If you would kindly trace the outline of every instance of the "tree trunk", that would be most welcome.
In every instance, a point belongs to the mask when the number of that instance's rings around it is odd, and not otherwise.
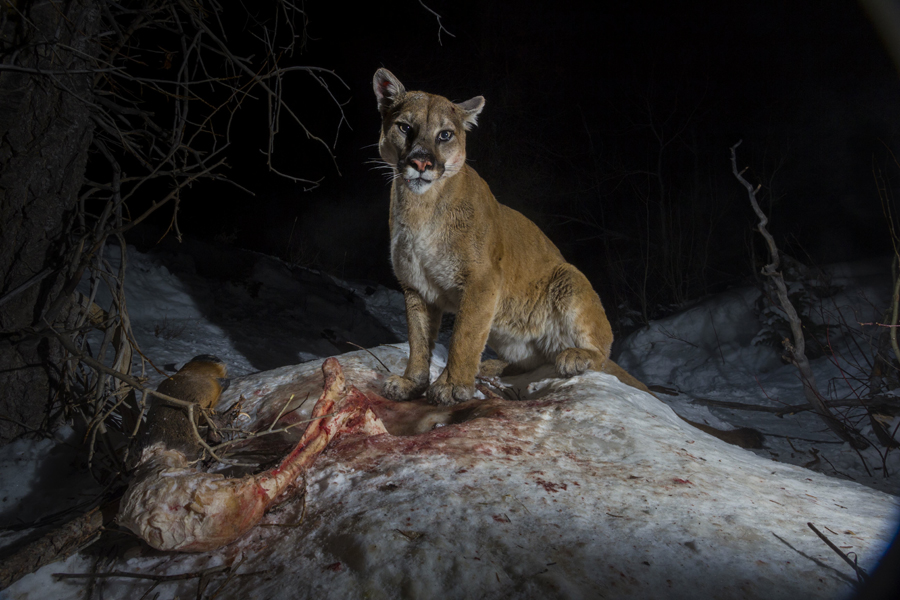
[[[61,355],[58,343],[31,330],[41,325],[49,305],[59,296],[66,273],[64,259],[71,246],[72,217],[84,176],[93,127],[91,112],[93,81],[91,58],[96,55],[96,31],[100,13],[97,0],[75,0],[64,2],[18,0],[0,6],[0,200],[0,445],[48,423],[56,393],[55,378]]]

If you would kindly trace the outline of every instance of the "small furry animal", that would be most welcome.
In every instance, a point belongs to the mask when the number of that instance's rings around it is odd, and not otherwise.
[[[207,409],[215,408],[223,391],[227,388],[228,383],[226,366],[222,360],[212,355],[198,355],[185,364],[176,374],[161,382],[157,388],[158,392],[177,399],[197,404],[200,408]],[[167,448],[180,450],[191,460],[200,456],[200,446],[194,436],[186,408],[169,402],[154,395],[147,414],[147,435],[145,444],[149,446],[156,442],[163,442]],[[195,419],[199,418],[200,411],[195,409],[194,414]]]
[[[481,95],[457,104],[442,96],[408,90],[387,69],[379,69],[374,76],[374,89],[382,119],[379,149],[382,159],[393,171],[390,211],[391,256],[394,270],[404,291],[411,356],[404,374],[387,379],[383,393],[393,400],[406,400],[426,394],[431,404],[448,405],[472,399],[482,351],[487,343],[513,370],[526,370],[545,363],[554,363],[558,376],[569,377],[590,370],[603,370],[608,364],[613,335],[601,301],[585,276],[563,258],[556,246],[524,215],[497,202],[486,183],[466,162],[465,133],[474,126],[485,102]],[[435,382],[429,382],[429,363],[443,311],[457,312],[447,366]]]

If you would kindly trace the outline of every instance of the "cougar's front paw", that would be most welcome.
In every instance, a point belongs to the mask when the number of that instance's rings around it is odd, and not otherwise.
[[[395,401],[405,401],[421,397],[427,387],[427,382],[420,383],[405,377],[397,375],[392,375],[386,379],[383,388],[383,394],[387,399]]]
[[[600,365],[596,365],[596,352],[579,348],[568,348],[560,353],[557,357],[555,367],[557,374],[561,377],[566,378],[582,374],[587,371],[592,369],[599,368]]]
[[[427,394],[427,398],[430,404],[444,406],[451,406],[474,398],[475,389],[474,385],[456,385],[444,382],[436,382],[428,388]]]

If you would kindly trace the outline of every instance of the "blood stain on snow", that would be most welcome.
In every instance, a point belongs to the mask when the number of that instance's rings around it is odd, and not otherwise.
[[[567,490],[567,484],[561,483],[555,483],[546,481],[538,477],[535,481],[538,485],[542,487],[549,493],[555,493],[561,490]]]

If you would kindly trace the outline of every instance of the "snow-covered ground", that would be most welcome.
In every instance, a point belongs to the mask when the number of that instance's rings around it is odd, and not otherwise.
[[[734,540],[757,536],[776,541],[753,546],[761,555],[755,569],[741,562],[735,588],[721,597],[760,597],[767,584],[751,585],[754,573],[774,581],[823,577],[821,587],[781,586],[780,595],[837,597],[847,592],[846,565],[804,528],[807,520],[829,525],[869,569],[891,535],[897,499],[872,491],[871,487],[896,495],[900,489],[900,452],[877,447],[858,453],[840,442],[809,412],[787,415],[712,407],[710,400],[769,406],[804,404],[796,369],[783,363],[776,348],[752,344],[762,326],[754,308],[759,292],[747,287],[712,297],[635,333],[620,344],[619,363],[648,384],[677,392],[657,395],[683,417],[721,427],[754,427],[766,435],[766,448],[754,451],[762,457],[809,468],[834,478],[750,458],[746,451],[725,446],[677,420],[665,406],[597,373],[569,383],[550,380],[533,385],[578,403],[576,421],[554,420],[537,407],[518,413],[522,422],[543,428],[537,460],[548,460],[559,473],[535,485],[534,465],[516,455],[509,476],[493,472],[494,463],[458,465],[450,455],[426,464],[397,459],[382,470],[358,470],[355,457],[338,452],[323,458],[310,477],[308,502],[335,502],[346,509],[322,512],[298,534],[261,534],[212,555],[162,557],[149,553],[125,556],[103,567],[170,573],[197,571],[245,558],[253,569],[303,574],[266,580],[265,585],[237,584],[221,597],[351,597],[395,588],[408,597],[431,597],[458,576],[460,593],[446,597],[468,597],[463,590],[482,589],[484,597],[554,595],[580,597],[593,576],[585,557],[608,556],[609,546],[619,548],[621,584],[635,597],[653,597],[653,586],[677,586],[661,596],[685,597],[691,579],[735,560],[746,547]],[[179,250],[146,255],[129,248],[127,292],[132,327],[143,354],[170,372],[197,354],[215,354],[227,363],[232,376],[246,376],[229,393],[285,373],[314,372],[324,357],[406,339],[401,294],[375,285],[344,282],[264,256],[194,243]],[[34,506],[35,482],[52,480],[40,457],[65,454],[47,440],[37,443],[16,442],[0,450],[2,527],[29,521],[52,508]],[[832,267],[833,282],[842,291],[823,301],[820,319],[849,325],[876,321],[888,298],[888,265],[877,262]],[[834,398],[853,397],[853,378],[868,376],[854,369],[867,347],[860,336],[835,328],[829,339],[834,354],[812,361],[821,388]],[[4,598],[80,597],[84,583],[56,582],[51,572],[91,572],[98,559],[82,554],[28,576],[0,594]],[[788,556],[775,534],[840,574],[826,576]],[[649,500],[646,509],[670,511],[665,525],[648,526],[630,514]],[[772,507],[752,507],[739,487],[761,494],[775,479],[784,490],[771,492]],[[616,435],[616,424],[634,436],[625,450],[591,437]],[[335,564],[336,588],[308,579]],[[873,439],[857,409],[841,411]],[[128,597],[140,588],[123,587],[110,589],[105,597]],[[662,426],[684,438],[669,444],[658,437]],[[416,469],[431,474],[423,489],[414,490]],[[658,421],[644,440],[639,424],[649,418]],[[0,544],[8,545],[22,533],[4,532]],[[770,533],[751,529],[754,520],[772,528]],[[597,395],[610,396],[610,406],[596,406]],[[397,363],[396,350],[377,350]],[[381,584],[364,587],[367,572]],[[337,519],[338,525],[320,522],[327,514]],[[623,483],[635,486],[629,495],[617,486]],[[529,524],[510,533],[509,523]],[[819,499],[805,506],[800,499],[814,496]],[[366,361],[367,353],[357,352],[353,360]],[[609,476],[617,464],[623,477]],[[280,553],[262,552],[271,543]],[[630,571],[648,562],[647,572]],[[747,529],[735,535],[734,522]],[[651,565],[669,565],[651,574]],[[249,375],[281,367],[273,374]],[[672,475],[663,486],[660,473]],[[391,504],[379,503],[379,491]],[[659,550],[651,542],[665,538]]]
[[[838,440],[812,411],[777,416],[772,413],[709,407],[704,399],[779,408],[806,404],[797,368],[781,360],[781,352],[769,345],[753,343],[763,328],[754,306],[761,294],[756,288],[739,288],[707,299],[675,315],[655,322],[627,338],[617,359],[621,365],[647,384],[664,386],[678,395],[657,394],[683,417],[719,427],[753,427],[766,435],[766,448],[757,452],[778,461],[800,465],[834,476],[857,481],[896,495],[900,489],[900,452],[875,445],[860,453]],[[822,300],[808,312],[819,322],[829,325],[827,338],[833,353],[811,361],[820,392],[830,399],[857,399],[867,378],[872,348],[867,336],[875,327],[859,325],[879,321],[889,301],[889,262],[876,260],[830,267],[831,285],[841,290]],[[870,441],[876,439],[862,408],[835,408],[836,413],[862,431]],[[896,418],[887,428],[897,428]]]

